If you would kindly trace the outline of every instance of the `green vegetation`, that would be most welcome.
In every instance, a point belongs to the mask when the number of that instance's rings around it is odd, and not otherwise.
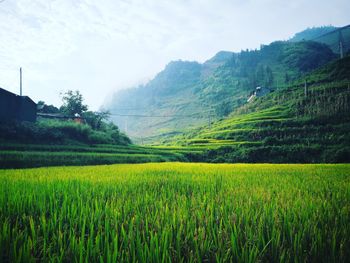
[[[38,107],[41,114],[35,123],[29,122],[20,122],[14,121],[1,123],[0,128],[0,168],[7,168],[30,167],[61,165],[109,164],[122,162],[133,163],[156,161],[163,161],[182,160],[180,156],[165,154],[161,156],[150,151],[139,151],[132,149],[131,141],[126,135],[119,131],[118,127],[112,123],[105,122],[108,119],[109,113],[105,111],[97,112],[88,111],[88,107],[83,104],[83,98],[79,91],[68,91],[63,96],[63,104],[59,109],[52,105],[47,105],[42,101],[38,102]]]
[[[315,38],[309,39],[308,38],[305,40],[312,40],[321,43],[325,44],[332,49],[333,52],[338,54],[340,53],[339,42],[340,40],[342,43],[343,49],[343,53],[345,54],[349,53],[350,49],[350,25],[340,28],[336,28],[335,30],[327,32],[327,33],[316,36],[315,34]]]
[[[308,28],[302,31],[295,34],[290,40],[291,41],[296,42],[308,40],[313,40],[338,29],[337,27],[331,26],[323,26],[321,27],[316,27]]]
[[[343,47],[343,53],[345,54],[349,53],[350,49],[350,25],[349,25],[339,28],[331,26],[309,28],[297,34],[289,40],[293,42],[304,41],[314,41],[325,44],[335,53],[340,54],[339,43],[341,40]]]
[[[154,142],[148,146],[137,146],[112,123],[108,123],[110,115],[109,111],[90,112],[79,91],[68,91],[63,96],[63,105],[59,108],[39,102],[41,116],[36,123],[0,123],[0,262],[291,262],[348,262],[350,257],[350,164],[205,164],[200,162],[265,163],[350,163],[350,55],[339,61],[331,50],[335,35],[327,28],[306,30],[290,41],[278,41],[254,50],[237,53],[222,51],[204,63],[178,61],[172,62],[148,84],[132,90],[122,91],[110,106],[111,110],[128,116],[129,130],[139,130],[139,142]],[[260,97],[254,92],[256,86],[269,87],[271,92]],[[320,43],[296,39],[316,37]],[[72,166],[28,169],[20,169],[46,166]],[[253,94],[257,96],[247,102],[248,97]]]
[[[19,170],[0,170],[0,261],[5,262],[135,262],[184,262],[215,262],[347,262],[350,256],[350,226],[349,165],[224,165],[166,163],[158,164],[124,165],[59,168],[46,168]]]
[[[259,50],[248,50],[237,53],[222,51],[204,63],[178,61],[169,63],[163,71],[147,84],[134,89],[121,91],[112,101],[109,108],[113,111],[115,120],[124,123],[125,117],[115,115],[127,115],[128,130],[136,143],[153,145],[153,147],[133,147],[131,141],[116,125],[107,122],[110,116],[108,111],[90,112],[79,91],[67,91],[62,98],[63,105],[59,108],[39,102],[42,115],[37,123],[9,123],[0,125],[0,141],[3,145],[0,155],[0,162],[3,167],[29,167],[59,165],[109,164],[124,162],[173,161],[301,163],[350,162],[349,120],[350,98],[350,55],[338,61],[330,48],[330,41],[277,41],[267,45],[262,45]],[[329,32],[330,28],[308,30],[298,35],[310,40],[311,35],[320,39],[334,39],[334,32]],[[269,88],[272,92],[247,103],[247,99],[252,95],[258,85]],[[350,39],[346,33],[349,27],[343,27],[342,31],[344,39]],[[58,114],[61,120],[53,120],[41,119],[48,117],[56,118]],[[303,90],[305,81],[308,89]]]
[[[348,135],[350,131],[350,118],[348,114],[350,107],[350,56],[343,59],[335,61],[306,75],[301,79],[295,81],[238,108],[227,117],[212,123],[210,127],[206,126],[194,129],[183,133],[165,137],[158,143],[158,147],[139,147],[131,145],[129,140],[115,125],[105,123],[101,118],[91,124],[81,124],[70,121],[41,120],[36,123],[7,124],[0,127],[1,138],[5,138],[0,149],[0,163],[2,167],[35,167],[39,166],[132,163],[163,161],[223,162],[312,163],[326,162],[337,163],[350,162],[350,143]],[[307,79],[307,94],[305,94],[304,83]]]
[[[195,151],[186,148],[185,150],[175,149],[141,147],[133,145],[65,145],[31,144],[14,144],[4,143],[0,145],[0,168],[17,168],[34,167],[67,165],[90,165],[105,164],[128,163],[137,163],[175,161],[189,161],[186,157],[189,154],[196,155]]]
[[[52,105],[48,106],[43,102],[39,103],[40,112],[49,115],[40,115],[39,119],[36,123],[26,122],[11,122],[1,123],[0,130],[0,168],[19,168],[66,165],[91,165],[100,164],[133,163],[176,161],[188,161],[186,154],[197,154],[188,148],[176,150],[176,149],[140,147],[131,144],[130,140],[125,134],[121,133],[116,125],[106,122],[110,113],[106,111],[96,112],[88,111],[88,107],[83,104],[83,97],[79,92],[67,91],[63,97],[63,104],[59,109]],[[61,119],[46,119],[42,117],[56,117]],[[83,116],[82,120],[76,121],[79,116]]]
[[[63,94],[62,100],[63,104],[59,109],[52,105],[46,105],[43,101],[39,101],[37,106],[39,110],[38,119],[36,123],[26,122],[8,121],[0,123],[0,142],[10,143],[9,142],[32,144],[30,143],[48,144],[109,144],[124,145],[131,144],[131,140],[124,134],[120,132],[118,127],[112,123],[108,123],[109,111],[102,111],[98,112],[88,111],[88,106],[83,104],[83,97],[78,90],[74,92],[70,90]]]
[[[147,153],[149,154],[111,153],[102,153],[90,152],[86,153],[68,152],[59,152],[55,153],[51,152],[33,152],[27,151],[23,152],[9,151],[2,151],[0,154],[0,163],[2,168],[15,168],[51,166],[57,166],[62,165],[66,166],[73,165],[88,165],[105,164],[128,163],[138,163],[157,162],[174,161],[187,160],[180,155],[171,154],[163,155],[165,154],[158,155]]]
[[[326,26],[324,27],[310,28],[297,34],[288,41],[276,41],[268,45],[261,45],[260,50],[244,50],[238,53],[226,51],[220,51],[212,58],[201,64],[195,62],[179,61],[171,62],[152,80],[146,84],[132,89],[118,91],[106,106],[114,114],[113,119],[120,126],[124,125],[126,117],[128,124],[128,132],[135,143],[154,143],[183,132],[207,124],[209,114],[212,120],[219,120],[227,116],[233,111],[245,104],[247,99],[257,86],[269,87],[276,90],[291,84],[305,75],[339,57],[339,40],[342,39],[344,55],[348,54],[350,46],[350,26],[339,28]],[[161,118],[157,117],[151,118],[140,117],[140,115],[155,116],[171,116]],[[129,115],[128,117],[119,115]]]
[[[282,87],[263,97],[257,98],[253,101],[239,108],[228,117],[211,125],[211,127],[202,127],[172,138],[163,140],[162,143],[172,144],[196,146],[206,150],[202,156],[195,155],[192,161],[226,162],[274,162],[281,163],[340,162],[350,162],[350,142],[349,138],[350,126],[350,118],[349,114],[350,106],[350,56],[334,62],[305,76],[308,84],[305,95],[304,79],[299,80],[288,86]]]
[[[164,137],[172,136],[202,125],[208,122],[208,116],[211,115],[212,120],[217,120],[226,116],[239,107],[245,104],[249,95],[258,85],[276,89],[289,84],[304,75],[335,59],[336,56],[326,44],[309,41],[298,42],[278,41],[267,45],[262,45],[259,50],[248,50],[237,53],[229,52],[220,52],[212,58],[202,64],[194,62],[178,61],[169,63],[164,70],[146,85],[131,89],[119,91],[106,107],[115,114],[112,119],[120,126],[124,124],[126,117],[117,115],[127,115],[128,132],[134,141],[141,143],[141,141],[154,142],[158,141]],[[140,117],[140,115],[153,116],[170,116],[161,118],[157,117],[151,118]]]
[[[119,131],[118,127],[112,124],[104,124],[104,126],[99,129],[93,129],[90,125],[77,123],[73,121],[47,120],[40,120],[35,123],[23,122],[2,123],[0,127],[0,140],[6,142],[11,142],[48,144],[113,144],[126,145],[131,143],[130,139],[124,134]]]
[[[88,110],[88,106],[83,104],[84,99],[82,95],[79,91],[75,91],[69,90],[62,96],[63,105],[60,107],[60,111],[66,114],[66,115],[73,116],[76,114],[82,115],[84,112]]]

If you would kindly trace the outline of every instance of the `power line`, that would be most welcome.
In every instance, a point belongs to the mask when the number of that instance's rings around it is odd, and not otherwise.
[[[321,35],[311,39],[309,40],[316,40],[320,38],[323,38],[325,36],[337,33],[340,31],[344,30],[350,27],[350,25],[349,25],[339,28],[336,29],[327,33]]]
[[[143,110],[148,108],[144,107],[142,108],[113,108],[113,110]]]
[[[189,115],[148,115],[130,114],[120,114],[112,113],[109,115],[113,116],[128,117],[132,117],[149,118],[168,118],[172,117],[189,118],[207,118],[205,117],[199,116],[195,116],[195,114]]]

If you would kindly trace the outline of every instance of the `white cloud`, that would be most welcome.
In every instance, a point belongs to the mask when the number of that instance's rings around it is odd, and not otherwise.
[[[170,59],[184,59],[204,61],[221,49],[238,51],[245,48],[256,48],[261,43],[268,43],[276,39],[285,39],[308,26],[328,24],[343,25],[349,23],[346,11],[350,6],[348,1],[340,0],[329,2],[299,0],[291,1],[263,0],[232,0],[213,1],[197,0],[100,0],[6,0],[0,4],[0,86],[15,92],[18,88],[18,68],[22,65],[24,72],[24,91],[36,100],[44,100],[50,103],[60,104],[58,91],[69,89],[80,89],[93,109],[97,109],[108,93],[115,89],[127,87],[152,76],[163,68]]]

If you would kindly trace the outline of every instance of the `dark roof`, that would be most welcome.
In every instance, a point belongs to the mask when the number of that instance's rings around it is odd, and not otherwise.
[[[27,101],[31,103],[36,104],[30,97],[26,96],[17,96],[19,97],[23,100]]]
[[[3,93],[4,93],[10,96],[17,96],[17,95],[4,89],[0,87],[0,92]]]
[[[8,96],[14,96],[23,100],[25,100],[31,103],[37,104],[29,97],[27,96],[21,96],[11,92],[0,87],[0,93],[3,93],[7,95]]]

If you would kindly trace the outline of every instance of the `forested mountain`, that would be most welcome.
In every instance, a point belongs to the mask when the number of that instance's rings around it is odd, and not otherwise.
[[[194,160],[218,162],[350,162],[350,156],[350,55],[342,59],[338,60],[312,72],[288,86],[278,89],[267,95],[259,98],[238,108],[226,118],[211,125],[198,128],[179,136],[161,142],[183,146],[205,149],[205,153],[191,156]]]
[[[326,34],[336,30],[339,28],[332,26],[323,26],[321,27],[316,27],[308,28],[302,31],[295,34],[289,41],[296,42],[308,40],[312,40]]]
[[[237,53],[222,51],[202,64],[196,62],[180,61],[171,62],[152,80],[146,84],[132,89],[123,90],[116,93],[107,107],[114,115],[114,121],[123,129],[127,129],[127,133],[138,143],[142,136],[144,141],[153,141],[165,136],[173,135],[193,128],[208,122],[208,118],[212,121],[225,117],[239,107],[245,104],[250,93],[258,86],[264,86],[274,90],[287,85],[307,73],[333,60],[337,57],[327,45],[310,41],[295,42],[287,41],[278,41],[267,45],[262,45],[259,50],[247,50]]]
[[[313,41],[325,44],[332,49],[333,52],[337,54],[341,54],[341,48],[344,55],[350,51],[350,25],[342,27],[338,28],[331,26],[319,27],[309,28],[297,34],[292,38],[288,41],[294,42],[305,41]]]

